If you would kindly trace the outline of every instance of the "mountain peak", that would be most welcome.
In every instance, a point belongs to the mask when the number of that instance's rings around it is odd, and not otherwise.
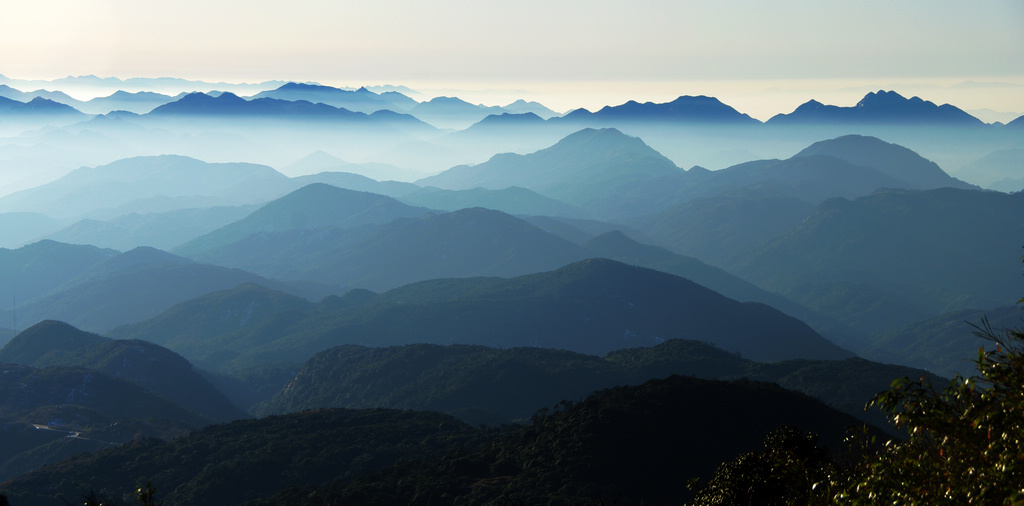
[[[47,354],[72,351],[109,340],[101,336],[83,331],[62,321],[47,320],[38,323],[26,329],[17,335],[0,350],[0,362],[5,362],[31,365]]]
[[[915,96],[908,99],[894,91],[881,90],[866,94],[854,107],[841,107],[830,105],[825,105],[813,100],[806,102],[789,114],[778,114],[770,119],[768,123],[779,124],[838,123],[912,124],[919,123],[938,125],[969,126],[983,125],[980,120],[949,104],[940,106]]]
[[[847,135],[836,138],[817,142],[798,153],[794,158],[821,155],[832,156],[858,166],[873,168],[892,178],[906,183],[910,189],[929,189],[943,187],[953,187],[967,189],[973,187],[950,176],[936,164],[922,157],[910,149],[869,136],[859,135]]]

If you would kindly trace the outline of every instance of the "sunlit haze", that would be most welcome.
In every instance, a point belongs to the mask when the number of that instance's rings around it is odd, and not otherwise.
[[[417,99],[452,94],[473,102],[499,106],[519,98],[539,101],[557,111],[619,104],[627,100],[666,101],[681,95],[711,95],[763,121],[811,99],[849,106],[870,90],[888,89],[969,110],[1024,112],[1024,3],[1013,0],[970,2],[937,1],[785,2],[738,1],[713,3],[664,1],[602,2],[470,2],[452,1],[333,2],[306,0],[286,3],[265,1],[235,2],[81,0],[5,1],[0,1],[0,74],[13,79],[51,79],[74,75],[129,77],[178,77],[216,82],[307,81],[337,86],[403,84],[424,94]]]

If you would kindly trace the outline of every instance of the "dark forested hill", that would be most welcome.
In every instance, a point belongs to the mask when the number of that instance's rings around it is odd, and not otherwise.
[[[0,363],[0,477],[2,481],[37,468],[83,452],[96,451],[140,437],[172,437],[209,423],[210,419],[183,408],[161,396],[123,379],[118,379],[91,369],[64,367],[35,368],[22,365]]]
[[[808,397],[767,384],[746,381],[718,382],[677,377],[603,391],[549,416],[536,417],[532,426],[504,433],[470,427],[448,416],[425,412],[380,410],[321,410],[214,426],[173,441],[146,440],[67,461],[0,485],[12,504],[38,504],[81,495],[83,487],[114,498],[144,482],[151,481],[164,505],[233,505],[260,499],[279,504],[319,504],[325,501],[349,504],[425,504],[440,497],[479,503],[512,496],[531,503],[543,498],[551,504],[570,504],[581,497],[664,503],[686,500],[688,478],[710,476],[717,464],[758,446],[764,435],[786,422],[821,435],[824,443],[837,448],[848,426],[860,423]]]
[[[839,361],[799,360],[771,363],[755,362],[698,341],[671,340],[650,348],[632,348],[611,352],[603,358],[560,350],[537,348],[496,349],[482,346],[417,344],[381,348],[347,345],[326,350],[309,359],[282,391],[255,411],[260,415],[280,414],[318,408],[367,408],[376,407],[441,411],[457,416],[468,422],[497,424],[526,419],[536,411],[565,399],[576,400],[598,390],[618,385],[634,384],[675,374],[717,379],[755,378],[807,393],[844,412],[880,425],[886,423],[877,411],[865,411],[864,405],[873,395],[886,389],[892,380],[902,377],[920,377],[924,371],[898,366],[890,366],[853,358]]]
[[[635,386],[605,390],[547,416],[535,417],[533,425],[499,440],[479,452],[457,455],[443,462],[403,463],[357,478],[352,484],[339,480],[317,490],[316,497],[352,504],[427,504],[430,497],[445,497],[455,503],[486,504],[509,498],[527,504],[541,503],[556,505],[578,504],[582,498],[599,503],[650,504],[681,504],[689,497],[688,480],[703,477],[726,455],[735,455],[758,446],[757,438],[788,422],[817,433],[830,448],[838,448],[847,426],[860,425],[855,420],[828,409],[808,397],[767,384],[751,382],[716,382],[676,376]],[[288,491],[274,498],[278,502],[312,504],[305,499],[313,487],[300,491]]]

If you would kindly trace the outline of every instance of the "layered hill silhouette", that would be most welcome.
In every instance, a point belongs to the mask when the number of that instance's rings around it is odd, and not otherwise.
[[[1000,307],[1019,298],[1020,242],[1024,232],[1018,216],[1024,215],[1024,195],[945,188],[925,191],[887,190],[854,200],[836,199],[823,203],[802,224],[763,245],[746,260],[736,262],[732,270],[764,288],[781,293],[868,331],[878,331],[958,309]]]
[[[263,202],[282,195],[289,181],[287,177],[267,166],[243,163],[206,163],[189,157],[165,155],[129,158],[98,167],[82,167],[55,181],[30,189],[14,193],[0,198],[0,210],[34,211],[60,218],[77,217],[93,211],[112,208],[147,199],[172,197],[189,201],[179,207],[199,207],[215,205],[235,205]]]
[[[260,283],[273,288],[301,294],[313,293],[321,296],[332,291],[315,287],[295,287],[239,270],[202,264],[152,248],[140,247],[125,253],[112,256],[94,264],[45,294],[18,305],[19,327],[50,319],[65,321],[83,329],[96,332],[105,332],[117,326],[150,318],[175,304],[214,291],[229,289],[244,283]]]
[[[725,190],[713,196],[695,198],[660,212],[636,218],[628,223],[675,251],[701,259],[714,265],[728,265],[730,260],[743,255],[767,241],[788,231],[799,224],[812,213],[815,206],[797,197],[785,195],[773,188],[740,188],[732,190]]]
[[[222,422],[247,417],[245,413],[231,404],[226,397],[193,370],[192,366],[183,357],[152,343],[140,340],[124,341],[114,340],[80,330],[63,322],[45,321],[26,329],[0,349],[0,362],[21,364],[40,368],[58,366],[86,368],[130,382],[157,394],[212,421]]]
[[[670,340],[653,347],[618,350],[602,357],[542,348],[495,349],[481,346],[416,344],[382,348],[347,345],[326,350],[313,356],[278,394],[255,410],[261,416],[321,408],[387,408],[440,411],[457,416],[471,424],[484,423],[498,424],[526,420],[539,409],[550,407],[565,399],[580,399],[596,391],[618,385],[635,385],[672,374],[724,380],[746,377],[770,382],[817,397],[834,408],[879,425],[887,423],[878,411],[865,412],[864,405],[871,397],[889,386],[890,378],[922,376],[923,370],[884,365],[854,358],[839,361],[797,360],[770,364],[754,362],[698,341]]]
[[[243,218],[256,209],[255,204],[244,206],[217,206],[211,207],[178,209],[162,212],[135,212],[118,216],[107,220],[93,219],[83,219],[45,236],[46,239],[71,244],[87,244],[124,251],[146,246],[164,250],[169,250],[202,235]]]
[[[978,189],[978,187],[963,182],[950,176],[935,163],[925,159],[913,151],[893,143],[887,143],[874,137],[858,135],[849,135],[815,143],[796,154],[795,157],[803,157],[823,155],[835,157],[859,166],[875,168],[887,176],[899,181],[904,184],[901,188],[923,190],[948,187],[964,189]]]
[[[528,189],[514,186],[498,190],[479,188],[463,190],[446,190],[428,187],[397,197],[403,202],[428,208],[449,211],[477,207],[495,210],[514,215],[535,215],[580,218],[588,216],[586,212],[579,208],[554,199],[549,198]]]
[[[584,129],[563,139],[553,146],[527,155],[505,154],[497,155],[486,162],[472,166],[454,167],[440,174],[420,180],[418,184],[450,189],[469,189],[477,187],[496,189],[518,186],[533,190],[543,195],[581,207],[596,215],[633,214],[639,213],[637,199],[646,198],[646,209],[656,209],[660,201],[673,199],[669,190],[678,187],[687,173],[637,138],[628,136],[614,129]]]
[[[46,116],[56,119],[58,116],[65,121],[76,119],[86,118],[85,114],[68,105],[45,98],[36,96],[25,102],[0,96],[0,111],[7,115],[18,117],[32,116],[38,118]]]
[[[237,242],[257,233],[278,232],[292,230],[310,230],[331,227],[350,228],[368,224],[383,224],[402,217],[420,217],[427,213],[427,209],[409,206],[387,196],[337,188],[321,182],[307,185],[265,205],[244,218],[199,237],[175,249],[176,253],[191,256],[199,255]]]
[[[244,269],[272,278],[287,280],[317,281],[375,290],[389,289],[415,281],[444,277],[493,276],[513,276],[554,269],[586,256],[578,246],[544,232],[521,220],[499,212],[480,208],[472,208],[441,214],[431,214],[418,218],[399,219],[383,224],[369,224],[355,228],[336,227],[321,229],[297,228],[280,232],[252,235],[221,247],[193,255],[199,261]],[[178,251],[189,253],[188,244]]]
[[[439,128],[464,128],[480,121],[491,114],[502,114],[508,112],[500,107],[490,107],[472,104],[456,97],[436,97],[428,101],[417,104],[408,111],[411,115]]]
[[[5,301],[17,300],[23,303],[45,294],[65,284],[97,264],[116,256],[118,251],[98,248],[94,246],[64,244],[48,240],[44,240],[15,249],[0,249],[0,295]]]
[[[618,106],[607,106],[593,113],[585,109],[577,109],[555,120],[563,122],[595,123],[608,124],[632,122],[711,124],[718,125],[758,125],[759,121],[721,102],[717,98],[704,96],[681,96],[672,102],[656,104],[652,102],[640,103],[632,100]]]
[[[674,250],[728,269],[750,251],[797,226],[810,214],[815,206],[831,198],[853,199],[871,194],[880,188],[922,189],[949,188],[972,189],[978,188],[948,175],[935,164],[907,149],[870,136],[849,135],[814,143],[787,160],[759,160],[707,173],[695,183],[681,190],[682,202],[668,209],[633,219],[628,223]]]
[[[875,338],[861,353],[864,357],[890,359],[895,356],[900,357],[900,363],[923,368],[951,378],[955,373],[966,378],[977,371],[975,361],[979,347],[991,351],[997,344],[975,334],[987,324],[998,333],[1004,329],[1020,329],[1024,320],[1024,314],[1020,306],[1005,306],[986,310],[968,309],[950,312],[891,330]]]
[[[416,101],[401,93],[392,91],[378,94],[368,90],[364,87],[357,90],[347,90],[316,84],[289,82],[275,89],[261,92],[252,96],[251,99],[269,98],[290,101],[306,101],[314,104],[321,103],[355,112],[359,112],[368,114],[385,109],[400,112],[406,112],[416,106]]]
[[[554,271],[508,279],[494,278],[445,279],[416,283],[378,295],[363,291],[353,291],[340,298],[328,298],[305,310],[263,314],[258,322],[212,338],[181,331],[192,321],[220,312],[206,299],[181,304],[155,319],[117,329],[110,334],[118,338],[145,338],[179,352],[189,360],[212,369],[232,370],[261,363],[302,362],[317,352],[345,343],[381,346],[416,343],[477,344],[495,347],[535,346],[598,354],[621,348],[653,345],[668,339],[681,338],[703,340],[755,360],[781,360],[791,358],[845,358],[851,354],[828,341],[801,322],[762,304],[737,302],[690,281],[657,271],[634,267],[607,260],[587,260]]]

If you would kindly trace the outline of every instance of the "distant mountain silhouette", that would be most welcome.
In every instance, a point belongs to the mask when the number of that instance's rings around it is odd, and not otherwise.
[[[489,115],[467,129],[467,131],[476,130],[485,130],[500,126],[516,125],[517,126],[537,126],[545,124],[544,120],[537,115],[531,112],[517,114],[511,113],[494,114]]]
[[[703,197],[710,197],[739,190],[757,190],[785,197],[795,198],[813,205],[833,197],[854,198],[869,194],[879,188],[903,188],[911,185],[887,175],[875,168],[857,165],[829,155],[809,155],[780,160],[761,160],[743,163],[721,170],[702,173],[699,180],[679,192],[681,201]]]
[[[687,171],[687,184],[676,188],[676,199],[680,202],[732,193],[736,196],[751,192],[785,198],[795,198],[814,205],[833,197],[855,198],[869,194],[880,188],[926,189],[940,187],[977,188],[949,176],[936,165],[906,148],[871,137],[855,135],[849,135],[816,143],[787,160],[760,160],[743,163],[717,171],[695,170]]]
[[[997,345],[976,335],[976,325],[982,325],[983,318],[987,320],[993,329],[1020,329],[1024,312],[1020,306],[1005,306],[983,310],[975,309],[965,309],[943,314],[894,329],[872,340],[869,347],[865,347],[862,354],[867,357],[873,357],[921,368],[949,377],[958,374],[964,378],[977,373],[974,361],[979,349],[993,350]]]
[[[408,111],[411,115],[439,128],[452,128],[461,129],[478,122],[490,115],[510,112],[498,107],[490,107],[472,104],[456,97],[437,97],[425,102],[421,102]]]
[[[23,331],[0,350],[0,362],[16,363],[36,367],[67,366],[87,368],[131,382],[158,394],[213,421],[223,422],[248,417],[245,413],[232,405],[221,393],[193,370],[192,365],[180,356],[155,344],[142,340],[119,341],[82,331],[63,322],[44,321]]]
[[[304,100],[294,101],[266,98],[247,100],[227,92],[214,96],[199,92],[189,94],[179,100],[156,107],[148,114],[156,116],[191,115],[229,116],[241,115],[286,117],[290,116],[313,117],[359,121],[368,121],[368,116],[362,113],[358,113],[320,103],[315,104]]]
[[[429,208],[450,211],[474,207],[481,207],[515,215],[534,215],[576,217],[585,217],[588,213],[576,207],[541,195],[531,190],[514,186],[499,190],[479,188],[463,190],[445,190],[431,187],[421,188],[398,197],[402,202]]]
[[[686,173],[669,160],[648,146],[639,138],[628,136],[615,129],[585,129],[566,137],[553,146],[527,155],[505,154],[496,155],[486,162],[472,166],[457,166],[437,175],[420,180],[416,184],[451,189],[469,189],[477,187],[496,189],[518,186],[533,190],[543,195],[575,205],[602,216],[637,213],[639,207],[652,209],[665,200],[671,201],[676,189],[686,177]]]
[[[416,101],[398,92],[393,92],[378,94],[363,88],[353,91],[327,86],[312,84],[289,82],[276,89],[261,92],[251,97],[251,99],[271,98],[292,101],[307,101],[311,103],[322,103],[355,112],[370,113],[384,109],[388,109],[398,112],[407,112],[416,105]]]
[[[41,89],[29,92],[24,92],[6,85],[0,84],[0,97],[3,97],[21,102],[27,103],[36,98],[45,99],[60,104],[68,106],[80,112],[88,112],[82,108],[86,103],[75,99],[60,91],[50,91]]]
[[[779,114],[769,119],[766,124],[773,125],[828,124],[840,123],[863,124],[925,124],[933,126],[982,126],[983,122],[960,109],[948,104],[939,106],[931,102],[915,97],[907,99],[894,91],[881,91],[869,93],[853,107],[842,107],[822,104],[814,100],[808,101],[789,114]]]
[[[164,250],[168,250],[206,233],[243,218],[256,209],[252,204],[247,206],[220,206],[205,208],[182,209],[156,213],[131,213],[108,220],[83,219],[46,236],[47,239],[70,244],[89,244],[121,251],[126,251],[142,246],[148,246]]]
[[[49,183],[0,198],[0,211],[31,211],[44,213],[56,217],[79,217],[89,212],[118,206],[153,197],[204,197],[208,205],[233,205],[263,202],[287,192],[289,178],[267,166],[243,163],[209,163],[183,156],[164,155],[128,158],[98,167],[83,167]],[[193,204],[182,207],[199,207]]]
[[[618,122],[653,122],[729,125],[757,125],[761,122],[737,111],[733,108],[720,102],[717,98],[704,96],[681,96],[672,102],[656,104],[651,102],[641,103],[630,101],[618,106],[607,106],[593,113],[585,109],[579,109],[551,121],[611,124]]]
[[[86,118],[85,114],[68,105],[63,104],[52,100],[40,97],[35,97],[27,102],[23,102],[0,96],[0,113],[17,117],[34,116],[69,117],[73,119],[78,118]]]
[[[176,253],[188,256],[200,255],[211,250],[234,243],[257,233],[275,232],[299,229],[306,230],[330,227],[353,227],[373,223],[380,224],[389,222],[400,217],[416,217],[425,215],[429,210],[406,205],[392,198],[381,195],[338,188],[322,183],[313,183],[292,192],[263,206],[244,218],[193,240],[175,249]]]
[[[1024,147],[1003,149],[992,152],[962,167],[959,172],[963,176],[979,182],[988,188],[1000,191],[1009,192],[1021,191],[1024,187],[1024,173],[1020,170],[1024,165]]]
[[[43,240],[14,250],[0,249],[0,300],[9,303],[16,298],[19,305],[43,295],[63,285],[95,265],[117,255],[117,251],[86,245],[70,245],[48,240]],[[7,317],[4,321],[4,326],[10,327],[9,305],[1,304],[0,309]],[[25,325],[19,323],[19,328],[24,329]]]
[[[313,174],[349,164],[350,162],[321,150],[318,150],[305,156],[284,168],[285,172],[307,174]]]
[[[656,271],[623,265],[609,260],[587,260],[549,272],[508,279],[491,278],[441,279],[411,284],[379,295],[363,291],[348,292],[343,298],[328,298],[306,313],[284,313],[212,339],[201,339],[179,330],[187,327],[174,321],[197,321],[198,313],[219,314],[220,308],[203,304],[176,307],[175,314],[118,329],[111,334],[123,339],[145,336],[213,369],[228,369],[270,362],[300,362],[329,347],[347,343],[379,346],[416,343],[451,343],[480,344],[495,347],[535,346],[598,354],[621,348],[654,345],[666,339],[681,338],[704,340],[752,359],[772,361],[793,358],[845,358],[851,354],[829,342],[802,323],[762,304],[740,303],[687,280]],[[171,342],[186,344],[192,351],[186,352]]]
[[[304,100],[291,101],[273,98],[257,98],[248,100],[226,92],[216,96],[203,93],[191,93],[176,101],[159,106],[145,116],[168,118],[207,117],[227,119],[257,119],[269,121],[299,120],[383,128],[398,127],[419,131],[432,131],[433,127],[409,115],[386,110],[378,110],[371,113],[356,112],[322,103],[314,103]]]
[[[631,220],[630,224],[674,251],[701,259],[714,265],[728,265],[729,259],[744,255],[764,242],[788,231],[802,222],[814,210],[814,205],[798,198],[770,188],[755,188],[731,189],[709,197],[697,197],[663,211]]]
[[[389,180],[381,181],[356,173],[340,171],[328,171],[304,176],[293,177],[293,182],[302,187],[312,184],[324,184],[343,189],[371,193],[398,198],[420,190],[419,186],[411,183]],[[381,164],[348,164],[336,168],[340,169],[363,170],[387,170],[391,168],[401,170],[395,167]]]
[[[135,92],[118,91],[108,96],[91,99],[80,106],[82,111],[94,114],[105,114],[114,111],[126,111],[138,114],[145,114],[157,107],[184,97],[182,96],[172,96],[159,93],[143,91]]]
[[[922,190],[946,187],[965,189],[978,189],[978,186],[971,185],[950,176],[935,163],[927,160],[907,148],[872,137],[857,135],[849,135],[815,143],[796,154],[795,157],[822,155],[832,156],[854,164],[877,169],[887,176],[906,183],[905,188]]]
[[[501,107],[513,114],[519,114],[532,113],[543,119],[548,119],[559,114],[553,111],[542,104],[538,102],[532,101],[528,102],[522,99],[519,99],[512,103]]]
[[[105,332],[116,326],[151,318],[175,304],[210,292],[231,288],[244,283],[261,283],[276,289],[298,291],[283,283],[272,281],[248,272],[209,265],[205,265],[152,248],[138,248],[97,263],[47,294],[20,305],[18,312],[19,325],[30,324],[49,319],[61,320],[88,331]]]
[[[521,220],[500,212],[481,208],[471,208],[438,215],[430,214],[416,218],[394,219],[385,224],[369,224],[356,228],[340,227],[317,229],[291,226],[289,230],[263,233],[194,255],[200,261],[240,268],[278,279],[320,281],[351,287],[385,290],[416,281],[436,278],[482,276],[514,276],[554,269],[584,257],[578,246],[542,231]]]
[[[853,200],[835,199],[824,202],[797,227],[771,240],[743,259],[725,267],[762,287],[776,292],[872,333],[951,311],[972,308],[1000,307],[1020,298],[1020,238],[1024,236],[1024,193],[1009,195],[997,192],[944,188],[924,191],[886,190]]]
[[[0,213],[0,248],[16,248],[41,239],[48,234],[61,228],[63,223],[44,214],[31,212],[11,212],[7,213]]]

